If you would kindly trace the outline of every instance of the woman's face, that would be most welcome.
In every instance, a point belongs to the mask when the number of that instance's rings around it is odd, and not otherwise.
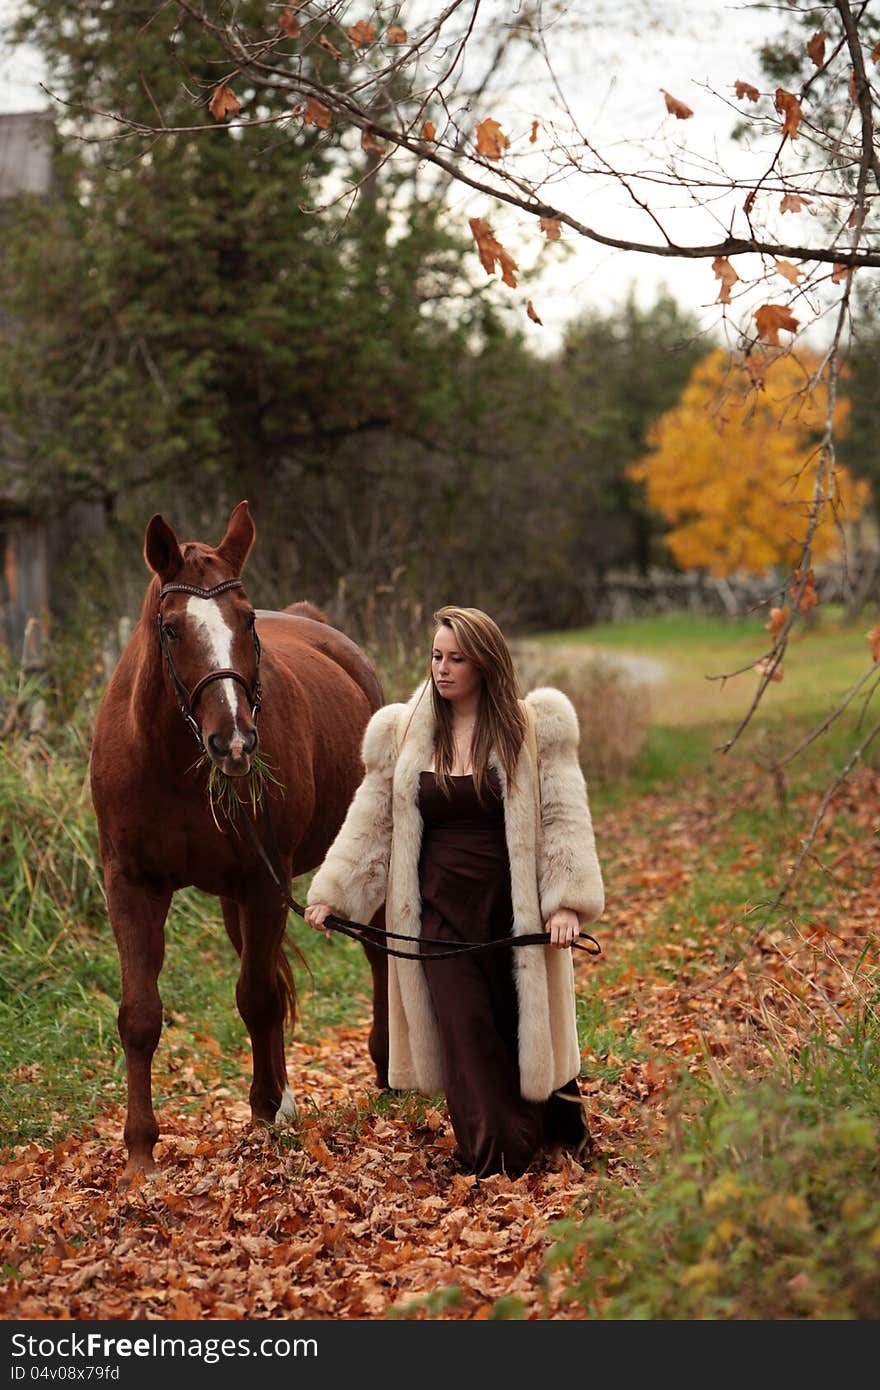
[[[442,624],[434,634],[432,649],[431,666],[432,677],[440,695],[453,704],[470,700],[479,690],[482,679],[479,669],[460,652],[452,629]]]

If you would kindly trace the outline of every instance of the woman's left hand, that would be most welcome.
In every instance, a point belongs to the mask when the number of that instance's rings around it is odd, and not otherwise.
[[[579,921],[577,913],[573,910],[565,908],[560,908],[550,916],[545,925],[546,929],[550,935],[550,945],[562,949],[569,948],[579,935]]]

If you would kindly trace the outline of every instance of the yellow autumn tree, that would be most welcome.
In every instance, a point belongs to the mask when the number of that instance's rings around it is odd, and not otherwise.
[[[784,354],[763,367],[763,383],[757,386],[743,363],[732,362],[726,351],[716,350],[697,364],[679,403],[657,422],[647,439],[652,451],[628,469],[629,476],[645,483],[649,502],[671,526],[665,541],[681,568],[703,568],[721,577],[738,570],[762,573],[774,565],[796,563],[807,527],[816,469],[809,466],[812,451],[819,448],[826,407],[825,390],[809,391],[808,382],[817,363]],[[866,506],[869,485],[852,479],[840,465],[836,466],[833,498],[825,498],[811,548],[815,559],[835,554],[840,535],[834,520],[854,521]],[[840,398],[835,411],[835,437],[845,432],[849,403]]]

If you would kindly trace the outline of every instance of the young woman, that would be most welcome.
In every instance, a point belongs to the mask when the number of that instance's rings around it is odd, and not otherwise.
[[[571,945],[581,929],[604,911],[604,893],[578,751],[579,729],[573,706],[560,691],[543,687],[520,701],[510,650],[496,623],[481,610],[449,606],[436,613],[429,676],[406,705],[387,705],[373,716],[363,740],[365,774],[340,831],[311,884],[305,920],[320,930],[328,913],[367,922],[385,899],[387,928],[418,941],[420,936],[451,943],[492,941],[547,929],[548,946],[497,947],[456,957],[410,961],[389,957],[389,1086],[445,1094],[461,1167],[479,1177],[500,1171],[519,1175],[544,1147],[564,1142],[579,1151],[588,1140],[576,1079],[580,1069]],[[421,944],[422,954],[444,949]]]

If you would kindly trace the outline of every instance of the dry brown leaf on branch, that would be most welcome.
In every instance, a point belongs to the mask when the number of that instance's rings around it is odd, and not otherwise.
[[[814,571],[811,567],[807,572],[802,594],[798,602],[798,606],[801,612],[807,614],[812,607],[819,605],[819,597],[815,585]],[[793,600],[796,596],[802,576],[802,572],[799,568],[794,570],[794,581],[789,589]]]
[[[527,315],[532,321],[541,326],[543,326],[542,321],[535,310],[532,302],[530,299],[527,303]]]
[[[872,655],[872,658],[875,663],[880,661],[880,626],[874,626],[866,633],[866,638],[869,643]]]
[[[421,132],[421,139],[427,142],[436,142],[436,129],[434,123],[430,120],[426,120],[423,125]]]
[[[864,203],[864,211],[860,219],[860,208],[858,204],[853,208],[846,226],[850,229],[858,228],[860,220],[865,220],[870,212],[870,203]]]
[[[504,135],[498,122],[492,118],[486,118],[477,126],[476,135],[476,143],[477,153],[483,157],[495,160],[501,158],[505,150],[509,145],[509,139]]]
[[[315,98],[310,96],[307,100],[303,117],[304,122],[326,130],[330,126],[331,116],[331,111]]]
[[[780,209],[781,213],[792,212],[799,212],[811,204],[812,200],[795,194],[786,194],[781,198]]]
[[[389,44],[405,44],[408,40],[408,34],[406,30],[398,25],[390,25],[386,34],[386,39]]]
[[[323,34],[318,39],[319,46],[329,53],[333,57],[338,60],[342,57],[341,51]]]
[[[764,389],[766,372],[770,362],[766,355],[758,353],[749,353],[744,360],[744,367],[750,379],[756,390]]]
[[[853,268],[841,263],[835,263],[832,270],[831,279],[834,284],[840,283],[847,278]]]
[[[778,113],[784,115],[783,128],[783,134],[793,140],[797,138],[799,124],[804,117],[799,98],[794,94],[779,86],[775,94],[775,107]]]
[[[469,219],[469,225],[476,242],[481,263],[488,274],[494,273],[496,260],[502,273],[502,282],[515,289],[517,282],[515,276],[518,266],[516,262],[497,240],[491,228],[480,219],[475,217]]]
[[[294,38],[299,37],[301,30],[300,24],[291,11],[289,7],[285,7],[282,11],[279,20],[279,26],[289,38]]]
[[[359,47],[374,43],[377,36],[376,27],[370,22],[360,19],[347,30],[348,37],[355,46]]]
[[[826,38],[825,32],[819,31],[812,36],[807,45],[807,53],[817,68],[822,66],[824,62]]]
[[[792,263],[786,260],[780,259],[775,261],[775,267],[776,271],[791,283],[797,285],[803,274],[801,270]]]
[[[667,111],[678,119],[687,119],[693,116],[693,112],[691,108],[673,96],[664,89],[659,89],[664,96]]]
[[[740,80],[735,81],[735,92],[737,99],[747,98],[755,104],[760,98],[760,92],[754,85]]]
[[[722,282],[716,302],[728,305],[731,301],[731,288],[740,278],[735,269],[726,257],[714,257],[712,264],[712,269],[716,277]]]
[[[850,69],[850,73],[848,87],[848,93],[850,101],[855,106],[857,99],[856,79],[854,69]]]
[[[781,663],[774,664],[775,658],[771,657],[764,657],[754,664],[754,670],[763,675],[768,674],[771,681],[780,682],[783,678],[783,668]]]
[[[366,151],[380,154],[384,153],[385,146],[375,138],[369,130],[365,129],[362,132],[361,143],[361,147]]]
[[[788,619],[790,610],[787,604],[782,607],[771,607],[769,617],[769,621],[765,624],[765,628],[770,631],[775,643],[782,629],[785,625]]]
[[[208,109],[217,121],[223,120],[228,116],[235,116],[240,112],[241,106],[240,101],[230,87],[221,83],[214,91],[208,104]]]
[[[531,127],[531,132],[529,138],[530,143],[535,143],[537,140],[537,136],[539,128],[539,123],[537,119],[533,119]]]
[[[878,42],[872,51],[871,57],[872,61],[876,64],[880,61],[880,42]]]
[[[545,234],[548,240],[557,240],[561,239],[561,224],[560,219],[541,217],[539,221],[540,228]]]
[[[779,347],[780,343],[778,335],[780,330],[796,333],[800,322],[794,318],[788,305],[764,304],[754,311],[758,336],[772,346]]]

